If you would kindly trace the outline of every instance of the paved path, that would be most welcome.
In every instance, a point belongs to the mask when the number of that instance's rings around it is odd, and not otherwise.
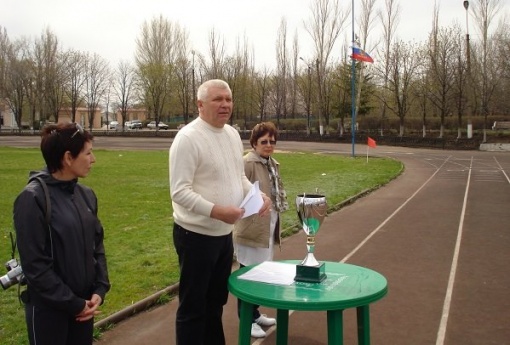
[[[510,154],[498,152],[422,150],[391,147],[377,147],[370,154],[393,157],[405,163],[405,171],[399,178],[347,207],[327,217],[316,239],[316,256],[319,260],[338,261],[369,267],[385,275],[389,283],[389,293],[385,298],[371,306],[371,332],[373,344],[392,345],[469,345],[510,344],[510,297],[510,276],[507,271],[510,263]],[[105,333],[97,344],[105,345],[158,344],[174,344],[174,325],[177,300],[130,318]],[[289,320],[289,345],[312,345],[327,344],[325,312],[293,312]],[[352,151],[350,145],[278,142],[278,149],[303,149],[349,155]],[[301,259],[305,253],[305,235],[300,233],[285,240],[275,259]],[[236,314],[236,299],[231,296],[224,312],[224,325],[228,345],[237,345],[238,320]],[[345,344],[356,344],[355,314],[353,310],[346,310],[344,318],[344,330]],[[275,344],[275,331],[270,327],[268,337],[262,340],[253,340],[253,344]],[[367,147],[357,144],[357,153],[363,155]],[[267,314],[274,315],[274,310],[264,309]]]

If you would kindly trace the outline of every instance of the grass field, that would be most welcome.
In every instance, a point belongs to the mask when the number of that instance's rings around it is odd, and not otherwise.
[[[117,151],[95,150],[97,161],[88,177],[80,182],[93,188],[99,199],[99,215],[105,230],[105,244],[112,287],[102,307],[102,312],[96,321],[106,317],[178,281],[178,264],[172,241],[171,231],[173,222],[169,191],[168,172],[168,151]],[[401,163],[391,159],[373,158],[367,163],[364,157],[354,158],[332,155],[297,152],[293,153],[277,153],[273,156],[281,163],[281,174],[292,209],[282,214],[283,226],[288,236],[298,229],[294,201],[296,194],[315,192],[316,188],[326,195],[329,205],[332,209],[341,202],[361,192],[387,183],[402,171]],[[0,260],[2,264],[10,259],[11,249],[9,234],[12,230],[12,206],[15,199],[26,183],[29,171],[42,168],[44,163],[39,150],[0,147],[0,189],[2,193],[0,200]],[[17,286],[1,291],[0,324],[0,345],[27,345],[23,309],[17,298]],[[6,273],[5,269],[0,269],[0,276]]]

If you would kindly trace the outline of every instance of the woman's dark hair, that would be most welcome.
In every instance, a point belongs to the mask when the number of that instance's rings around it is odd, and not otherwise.
[[[251,133],[250,139],[250,143],[253,149],[256,146],[258,139],[267,134],[274,137],[275,141],[279,140],[278,139],[277,137],[278,133],[276,126],[271,122],[263,122],[254,126]]]
[[[93,140],[93,135],[89,132],[83,129],[81,125],[74,123],[60,123],[47,125],[42,129],[40,149],[50,174],[63,169],[63,164],[62,160],[65,154],[68,150],[73,158],[77,157],[84,147],[86,142],[89,142]]]

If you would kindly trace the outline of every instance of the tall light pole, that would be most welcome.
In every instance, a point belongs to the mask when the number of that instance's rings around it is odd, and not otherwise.
[[[356,120],[356,108],[355,82],[356,76],[355,59],[351,58],[351,139],[352,153],[352,157],[355,158],[355,148],[356,128],[355,124]],[[351,13],[352,19],[351,18],[352,31],[351,45],[354,47],[355,42],[355,30],[354,32],[355,17],[354,13],[355,9],[354,4],[355,6],[354,0],[352,0],[351,9]]]
[[[310,135],[310,127],[311,107],[311,68],[312,68],[301,56],[300,59],[301,60],[307,65],[308,77],[308,93],[307,98],[308,96],[307,107],[307,135]]]
[[[463,3],[463,5],[466,11],[466,46],[467,62],[468,72],[470,72],[470,43],[469,34],[468,15],[469,1],[465,0]]]
[[[468,21],[468,15],[469,1],[466,0],[462,3],[466,11],[466,53],[467,71],[467,75],[468,81],[467,85],[471,84],[470,80],[471,82],[470,48],[469,28]],[[466,108],[468,112],[467,129],[467,137],[468,139],[472,138],[472,132],[471,113],[469,109],[469,93],[466,96]]]

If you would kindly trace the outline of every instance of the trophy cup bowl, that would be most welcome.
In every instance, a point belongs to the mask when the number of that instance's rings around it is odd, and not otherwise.
[[[298,217],[303,230],[307,236],[307,254],[304,260],[296,266],[296,275],[294,279],[296,281],[304,282],[319,283],[326,278],[325,269],[325,264],[317,261],[314,255],[315,243],[315,237],[327,213],[327,202],[324,195],[316,194],[299,194],[296,198],[296,208]]]

